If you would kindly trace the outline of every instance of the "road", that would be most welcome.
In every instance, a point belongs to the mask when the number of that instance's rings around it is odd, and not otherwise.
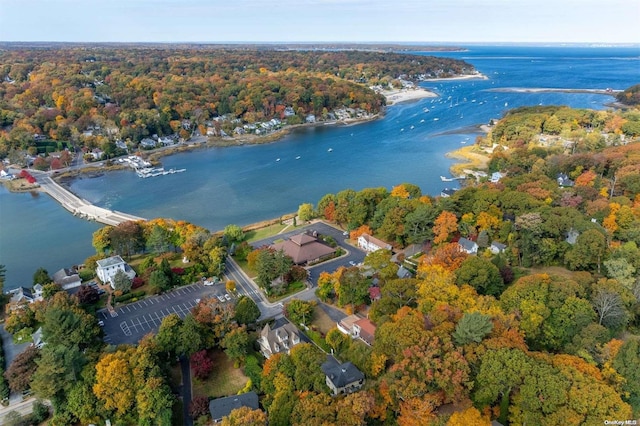
[[[178,288],[165,294],[149,297],[139,301],[121,306],[110,312],[106,309],[98,310],[98,319],[103,321],[104,341],[109,344],[115,345],[122,344],[137,344],[143,336],[151,332],[156,333],[163,319],[170,314],[176,314],[183,318],[196,306],[197,300],[208,297],[214,297],[225,294],[224,284],[220,283],[213,286],[205,286],[199,282],[190,285]]]
[[[182,387],[183,413],[183,420],[184,426],[193,426],[193,420],[189,414],[189,407],[191,403],[192,397],[192,391],[190,366],[190,362],[189,357],[183,355],[180,358],[180,362],[183,382]]]

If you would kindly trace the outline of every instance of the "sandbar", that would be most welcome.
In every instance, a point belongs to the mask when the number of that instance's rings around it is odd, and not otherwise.
[[[431,91],[421,88],[412,88],[410,89],[386,90],[379,91],[386,99],[388,105],[396,104],[397,103],[415,100],[426,98],[437,97],[438,95]]]
[[[488,77],[481,73],[475,73],[473,74],[461,75],[453,77],[436,78],[423,80],[422,83],[435,82],[449,81],[466,80],[488,80]]]

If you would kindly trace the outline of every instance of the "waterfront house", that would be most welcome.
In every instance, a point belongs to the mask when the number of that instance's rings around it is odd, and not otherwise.
[[[458,240],[459,247],[461,250],[469,254],[477,254],[478,248],[479,248],[477,243],[466,238],[460,238],[459,242]]]
[[[112,288],[114,288],[113,278],[119,270],[124,272],[132,280],[136,275],[135,271],[119,256],[117,255],[97,261],[96,273],[99,279],[104,283],[109,283]]]
[[[261,353],[268,359],[275,354],[283,352],[288,354],[292,347],[300,343],[300,337],[298,333],[298,329],[291,323],[288,322],[283,325],[274,329],[270,328],[269,324],[265,325],[261,332],[258,341]]]
[[[156,141],[150,138],[145,138],[141,140],[139,146],[143,149],[151,149],[156,148]]]
[[[53,282],[59,285],[65,290],[77,287],[81,285],[81,280],[78,273],[75,269],[63,268],[53,274]]]
[[[272,248],[277,251],[282,250],[287,256],[291,257],[296,265],[311,263],[315,263],[332,257],[337,250],[321,242],[314,236],[305,233],[301,233],[292,237],[288,240],[272,245]]]
[[[366,233],[363,233],[358,239],[358,247],[368,252],[373,252],[382,249],[392,250],[392,246],[388,243],[385,242]]]
[[[227,397],[214,399],[209,402],[209,411],[214,423],[218,423],[222,421],[223,418],[228,416],[233,410],[244,407],[248,407],[254,410],[259,409],[259,400],[258,395],[252,391],[245,393]]]
[[[326,362],[322,364],[321,368],[326,377],[326,384],[331,390],[333,396],[352,393],[361,389],[365,381],[363,373],[350,362],[340,363],[332,356],[328,354]]]
[[[441,197],[446,198],[451,196],[459,189],[453,188],[444,188],[446,189],[442,189],[440,195]]]
[[[33,289],[27,288],[22,286],[15,289],[10,290],[9,293],[11,296],[6,306],[6,312],[11,312],[18,309],[21,309],[27,305],[35,301],[42,300],[42,296],[41,292],[37,295],[35,295]]]
[[[495,183],[499,182],[504,176],[502,173],[498,172],[495,172],[491,174],[490,182]]]

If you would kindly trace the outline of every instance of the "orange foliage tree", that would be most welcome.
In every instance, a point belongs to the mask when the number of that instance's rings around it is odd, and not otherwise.
[[[458,227],[457,219],[456,215],[452,213],[445,210],[437,217],[434,223],[433,231],[434,235],[434,243],[438,244],[447,241],[449,238],[451,233],[457,231]]]

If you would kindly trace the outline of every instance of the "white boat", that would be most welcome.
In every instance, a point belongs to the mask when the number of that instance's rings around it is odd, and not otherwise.
[[[401,128],[400,131],[403,132],[404,130],[404,128]]]
[[[434,118],[433,121],[437,121],[440,119],[438,118]]]
[[[412,125],[411,124],[410,129],[414,129],[414,126]]]
[[[279,162],[280,160],[280,158],[278,158],[274,161]]]
[[[330,148],[329,147],[328,152],[332,152],[333,150],[334,149]]]
[[[302,157],[300,156],[298,156],[297,155],[296,160],[298,160]]]
[[[425,120],[423,119],[419,121],[421,122],[419,123],[424,123]]]

